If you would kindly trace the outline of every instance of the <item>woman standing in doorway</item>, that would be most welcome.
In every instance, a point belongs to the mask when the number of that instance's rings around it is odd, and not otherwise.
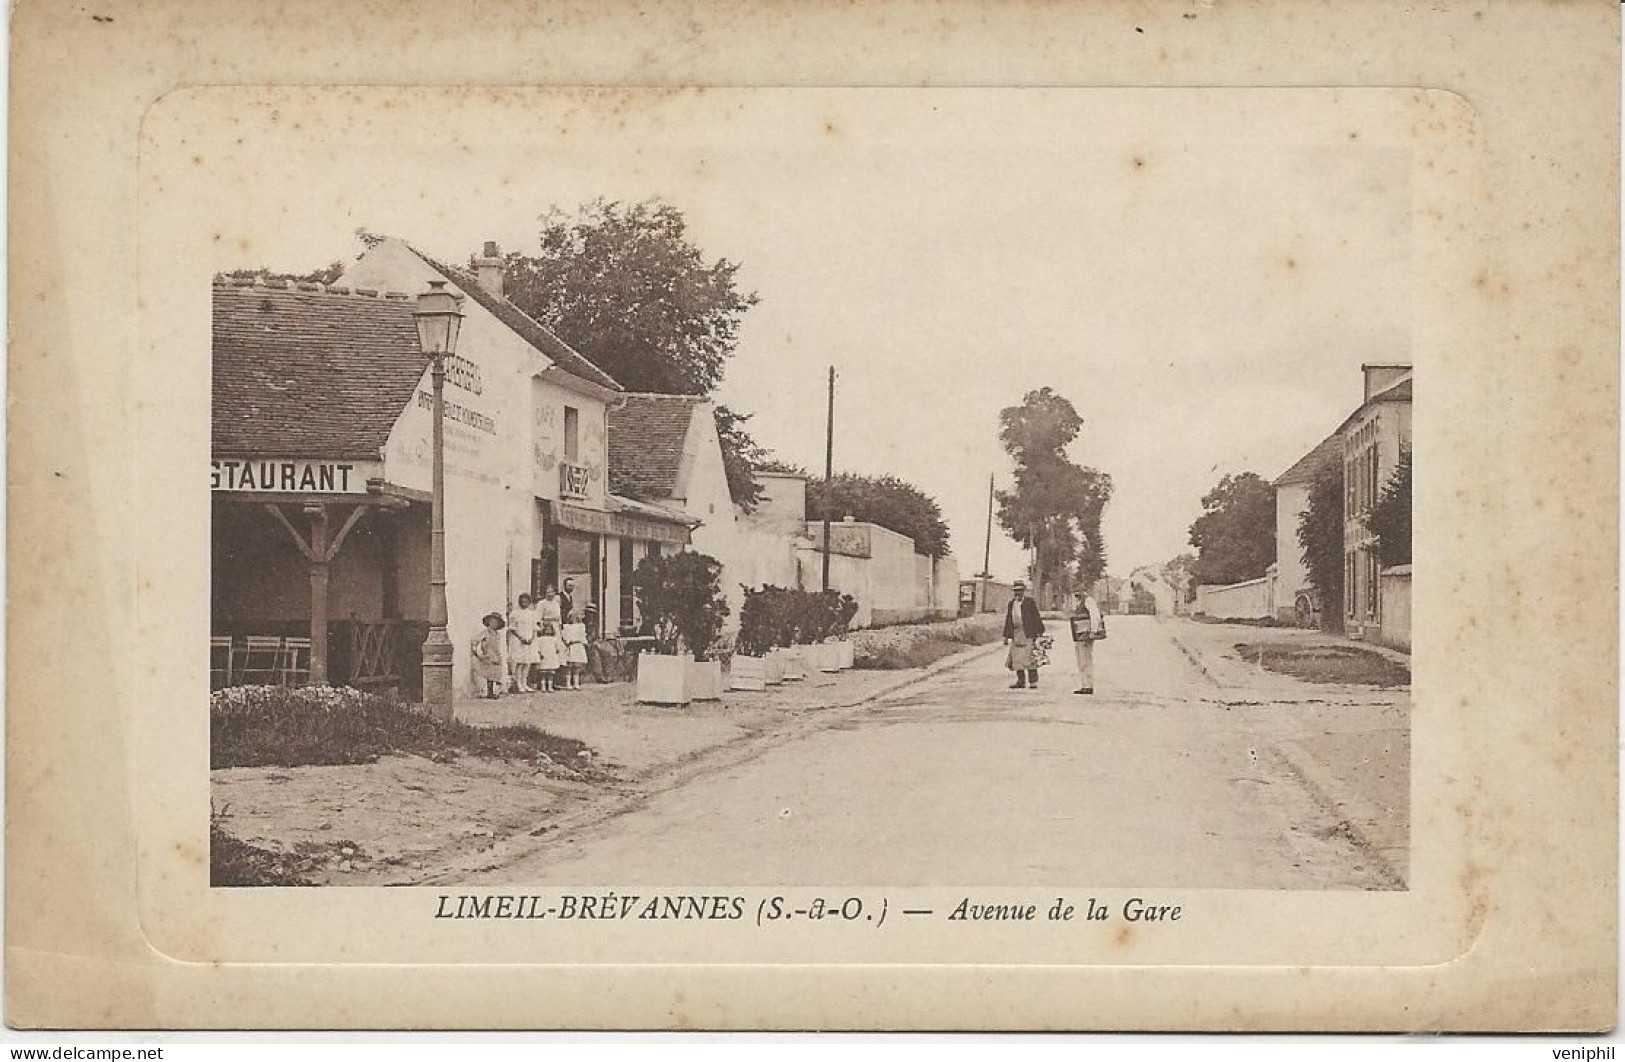
[[[536,641],[537,631],[537,614],[530,594],[521,594],[509,617],[509,658],[513,687],[519,693],[535,692],[530,683],[530,671],[538,662]]]

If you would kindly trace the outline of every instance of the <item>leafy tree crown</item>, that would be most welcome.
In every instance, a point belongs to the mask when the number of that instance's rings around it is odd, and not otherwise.
[[[1036,547],[1039,570],[1031,573],[1035,581],[1066,591],[1091,585],[1104,574],[1108,557],[1100,525],[1112,492],[1111,476],[1072,461],[1066,452],[1081,430],[1083,420],[1070,401],[1047,386],[1027,393],[1020,405],[1004,408],[999,415],[999,436],[1015,465],[1013,488],[997,492],[999,524],[1013,538],[1029,548]]]
[[[554,207],[541,217],[538,255],[508,254],[503,259],[504,292],[510,300],[584,354],[630,391],[709,396],[719,384],[737,346],[743,314],[759,301],[756,292],[742,290],[736,281],[739,264],[723,258],[710,259],[691,241],[685,217],[675,206],[656,200],[632,204],[596,199],[571,214]],[[744,427],[750,415],[718,405],[714,411],[732,501],[750,512],[762,496],[753,472],[768,456]]]
[[[950,551],[949,530],[934,499],[916,487],[894,476],[868,476],[843,472],[832,477],[827,504],[823,482],[808,483],[808,519],[840,521],[848,514],[857,520],[876,524],[914,540],[916,552],[933,557],[946,556]]]
[[[1366,524],[1376,539],[1376,551],[1380,562],[1384,567],[1411,563],[1412,530],[1411,501],[1412,454],[1409,446],[1402,448],[1399,461],[1366,517]]]
[[[1204,514],[1191,525],[1189,542],[1199,550],[1194,573],[1199,582],[1209,584],[1227,584],[1261,577],[1275,560],[1275,491],[1272,485],[1256,473],[1244,472],[1226,476],[1202,498]]]

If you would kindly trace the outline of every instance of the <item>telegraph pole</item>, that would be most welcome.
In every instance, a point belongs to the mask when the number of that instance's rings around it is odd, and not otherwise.
[[[833,418],[835,391],[835,368],[831,365],[828,372],[828,404],[826,442],[826,463],[824,489],[824,500],[822,578],[822,589],[827,592],[830,588],[831,510],[832,501],[833,455]]]
[[[1033,593],[1034,600],[1039,602],[1040,608],[1042,608],[1041,596],[1042,582],[1042,575],[1040,565],[1040,551],[1037,525],[1030,525],[1029,531],[1031,542],[1031,557]]]
[[[994,495],[994,474],[990,473],[989,479],[988,510],[984,551],[984,562],[981,574],[982,586],[981,600],[978,604],[976,611],[980,612],[985,608],[990,577],[990,564],[991,530],[993,517]]]

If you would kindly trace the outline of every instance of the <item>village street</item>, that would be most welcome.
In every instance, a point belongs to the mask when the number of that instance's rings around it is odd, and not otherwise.
[[[1408,688],[1309,684],[1247,664],[1233,650],[1241,640],[1312,644],[1317,634],[1125,615],[1112,618],[1109,639],[1097,647],[1097,695],[1075,696],[1070,647],[1063,642],[1038,691],[1011,690],[998,646],[979,651],[966,663],[864,706],[820,713],[792,735],[703,770],[624,813],[550,834],[539,846],[476,874],[457,874],[459,884],[612,884],[715,885],[857,883],[881,885],[1038,884],[1294,889],[1403,889],[1406,870],[1409,772]]]

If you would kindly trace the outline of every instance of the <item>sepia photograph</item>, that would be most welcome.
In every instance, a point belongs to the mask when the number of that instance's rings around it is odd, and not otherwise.
[[[213,228],[212,261],[194,263],[210,292],[209,860],[212,885],[818,884],[1148,887],[1263,890],[1407,890],[1410,864],[1413,151],[1387,97],[1325,98],[1282,110],[1245,91],[755,90],[544,94],[508,105],[497,137],[473,103],[448,106],[430,137],[389,116],[326,138],[296,104],[235,107],[239,136],[220,164],[260,177]]]
[[[5,1010],[11,1032],[56,1051],[63,1030],[950,1031],[1313,1033],[1605,1032],[1617,1021],[1619,6],[1608,3],[1004,3],[880,0],[864,5],[493,0],[481,6],[101,0],[93,7],[21,0],[11,18]]]

